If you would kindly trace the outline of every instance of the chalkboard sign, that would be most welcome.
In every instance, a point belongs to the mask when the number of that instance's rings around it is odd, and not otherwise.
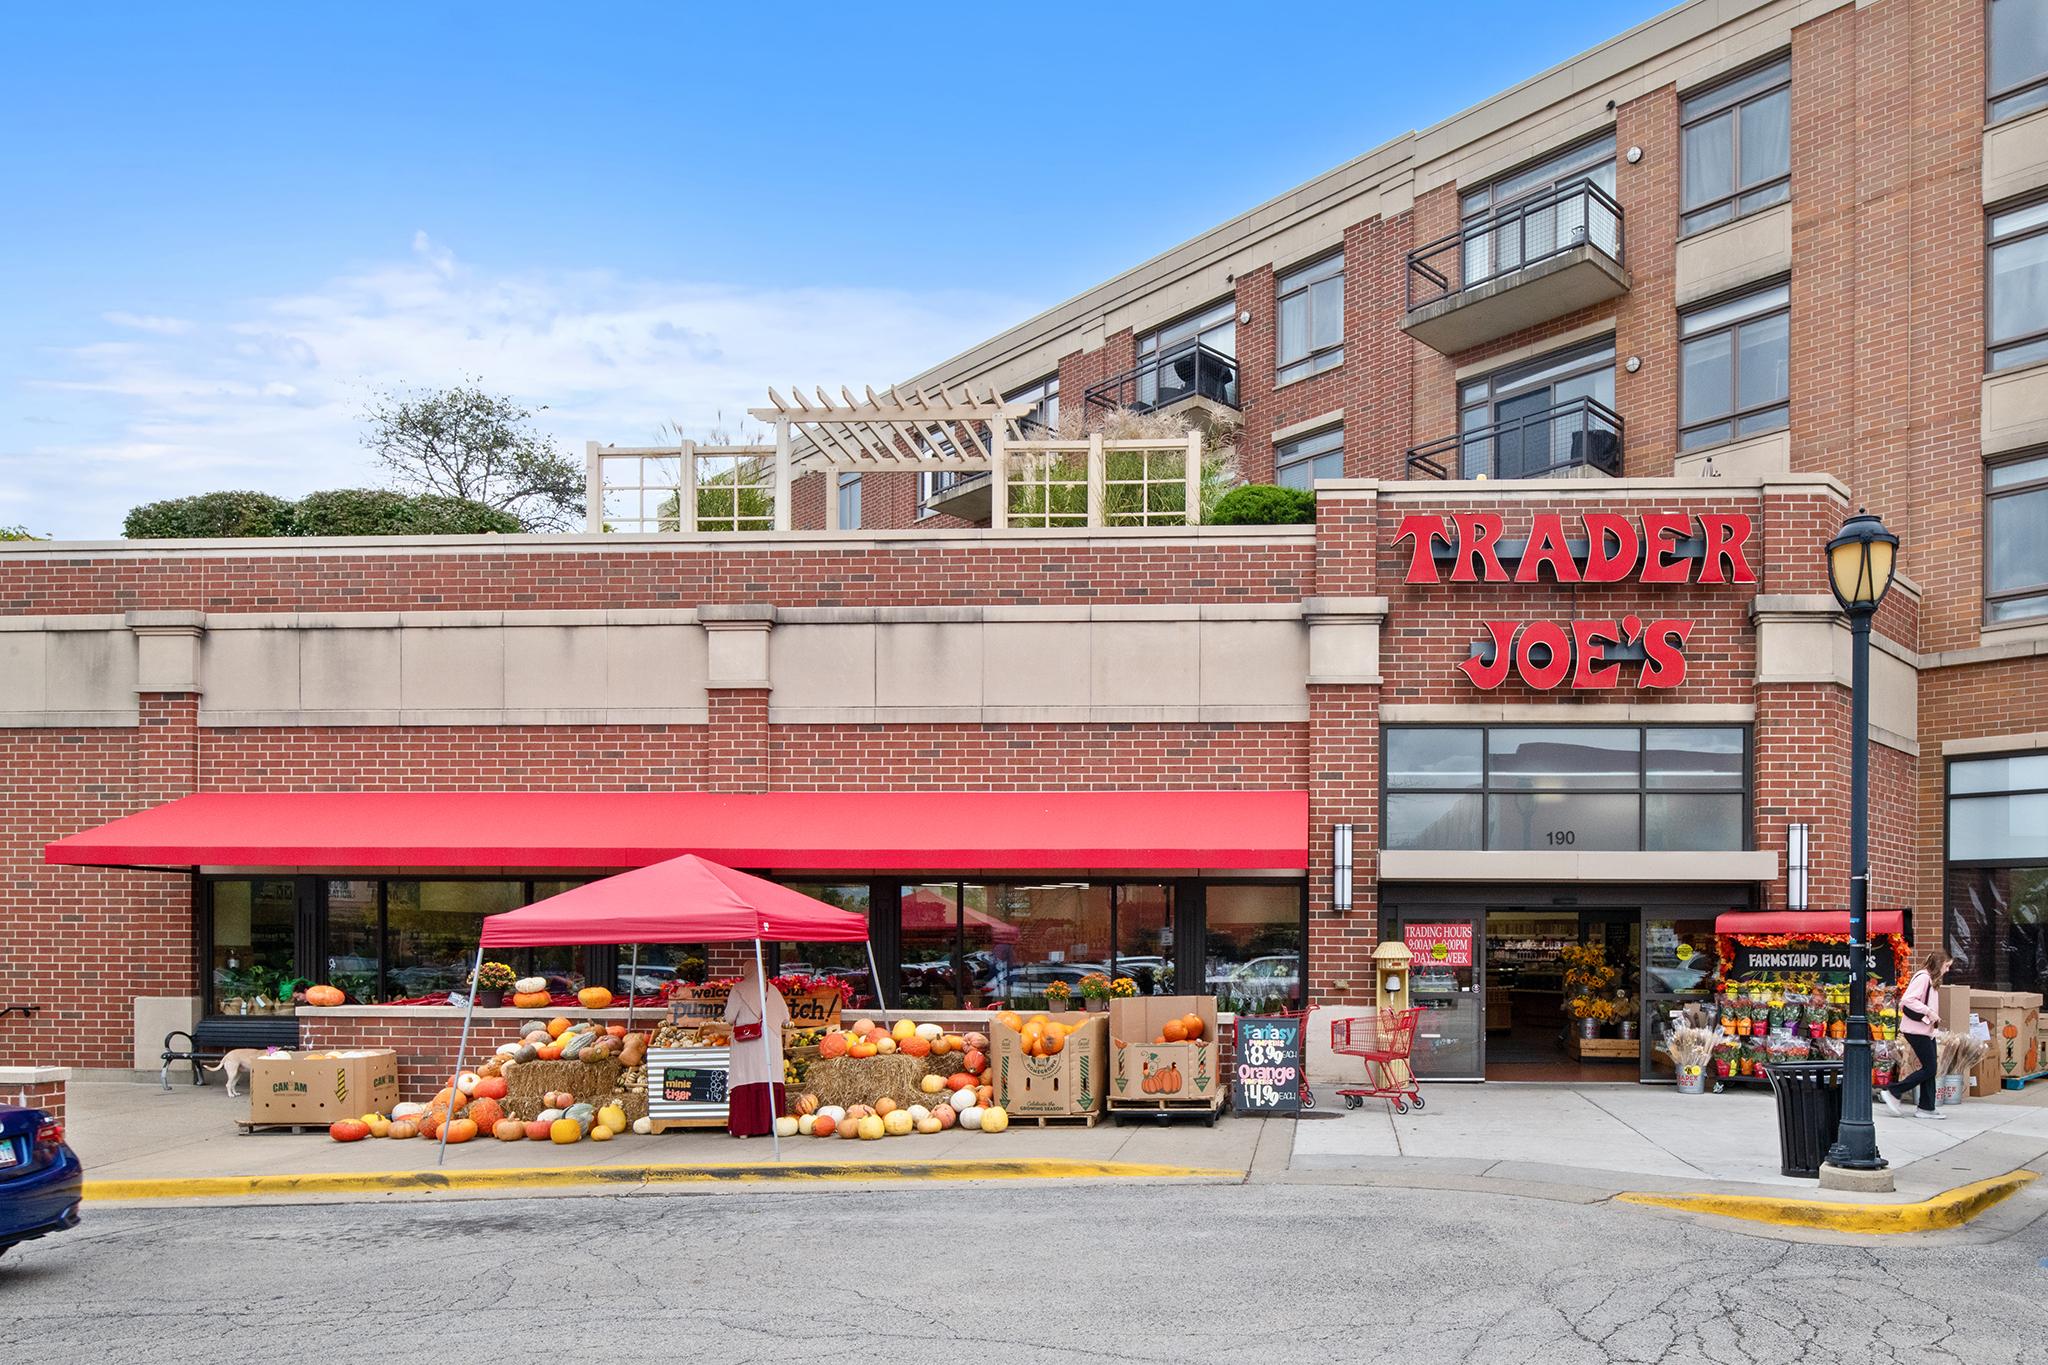
[[[667,1104],[689,1104],[693,1103],[722,1104],[728,1100],[728,1070],[723,1067],[668,1066],[661,1070],[661,1099]]]
[[[1299,1114],[1302,1073],[1303,1019],[1291,1017],[1262,1017],[1239,1015],[1236,1022],[1235,1071],[1232,1086],[1232,1101],[1235,1112],[1253,1114]]]

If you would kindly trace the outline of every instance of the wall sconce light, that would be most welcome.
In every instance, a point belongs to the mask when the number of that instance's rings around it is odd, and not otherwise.
[[[1808,903],[1809,857],[1810,824],[1806,823],[1792,823],[1787,826],[1787,908],[1791,911],[1805,911]]]
[[[1353,825],[1340,822],[1333,827],[1333,908],[1339,913],[1349,913],[1353,903]]]

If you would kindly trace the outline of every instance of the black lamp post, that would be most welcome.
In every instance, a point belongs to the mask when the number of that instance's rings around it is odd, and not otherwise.
[[[1851,983],[1844,1060],[1843,1101],[1838,1136],[1827,1157],[1828,1165],[1851,1170],[1881,1170],[1888,1164],[1878,1153],[1872,1116],[1872,1064],[1867,1009],[1868,953],[1868,756],[1870,631],[1872,620],[1893,579],[1898,537],[1885,528],[1880,518],[1859,509],[1827,545],[1830,584],[1852,630],[1850,874],[1850,933]]]

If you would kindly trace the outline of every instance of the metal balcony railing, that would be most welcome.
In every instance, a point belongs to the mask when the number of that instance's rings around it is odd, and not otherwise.
[[[1583,465],[1617,477],[1621,474],[1624,424],[1620,415],[1591,397],[1581,397],[1514,419],[1474,429],[1411,449],[1406,458],[1410,477],[1519,479],[1540,477]]]
[[[1132,370],[1088,387],[1084,395],[1085,406],[1109,409],[1124,408],[1142,412],[1154,411],[1190,397],[1202,397],[1234,409],[1238,408],[1236,359],[1206,345],[1194,344],[1149,357]]]
[[[1589,244],[1620,264],[1624,263],[1623,213],[1615,198],[1590,181],[1577,181],[1470,219],[1456,231],[1409,252],[1407,259],[1407,308],[1412,311],[1540,261]]]

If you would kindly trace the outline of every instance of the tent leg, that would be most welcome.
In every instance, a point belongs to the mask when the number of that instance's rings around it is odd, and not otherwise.
[[[638,978],[637,968],[638,962],[638,943],[632,944],[632,964],[630,970],[627,993],[628,999],[628,1012],[627,1029],[629,1033],[634,1029],[634,999],[637,994]]]
[[[864,944],[870,966],[871,980],[876,998],[878,1012],[888,1009],[883,995],[879,971],[873,951],[871,939]]]
[[[757,981],[761,1027],[761,1049],[767,1061],[770,1051],[768,1026],[766,1020],[765,993],[766,988],[764,959],[761,940],[757,937],[754,942],[757,970]],[[774,1108],[772,1101],[773,1087],[777,1082],[771,1079],[769,1095],[771,1114],[771,1136],[774,1160],[779,1163],[780,1156],[779,1135],[774,1122],[781,1116],[773,1112]]]
[[[437,1165],[444,1164],[448,1125],[454,1118],[453,1089],[455,1082],[461,1071],[461,1062],[467,1055],[467,1049],[470,1037],[475,1006],[476,982],[483,964],[484,948],[480,941],[468,991],[464,1022],[454,1069],[450,1079],[451,1099],[450,1108],[442,1123],[437,1154]]]

